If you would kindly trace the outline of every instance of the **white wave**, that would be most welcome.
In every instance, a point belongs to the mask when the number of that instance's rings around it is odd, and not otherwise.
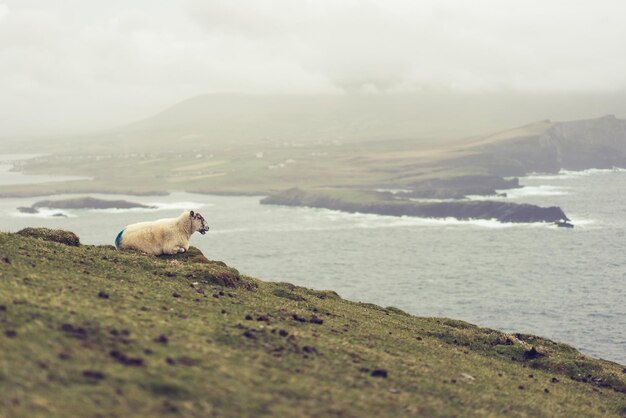
[[[501,190],[495,195],[468,195],[464,198],[467,200],[478,201],[493,200],[497,200],[504,199],[507,197],[501,193],[506,193],[509,191],[507,190]],[[454,200],[448,200],[451,201],[456,201]]]
[[[70,212],[62,210],[56,209],[39,209],[37,213],[24,213],[19,211],[11,213],[11,216],[15,217],[26,218],[32,218],[55,219],[74,218],[78,216]]]
[[[611,169],[589,169],[577,171],[567,170],[561,170],[556,174],[535,173],[531,173],[527,176],[525,178],[532,180],[563,180],[572,179],[594,175],[603,175],[617,173],[626,173],[626,168],[621,168],[615,167]]]
[[[579,218],[574,215],[570,215],[570,222],[577,227],[584,227],[582,228],[592,225],[598,225],[596,221],[592,219]]]
[[[360,228],[364,228],[407,227],[440,227],[444,226],[461,227],[474,226],[486,228],[507,228],[517,226],[522,224],[508,223],[503,223],[495,219],[474,219],[462,220],[454,218],[433,218],[407,217],[402,217],[382,223],[366,223],[362,222],[355,225]]]
[[[382,188],[380,189],[375,189],[376,192],[386,192],[396,195],[394,194],[405,193],[410,193],[414,190],[406,189],[386,189]]]
[[[563,175],[557,174],[551,174],[553,175],[547,174],[532,173],[527,176],[523,177],[524,179],[533,180],[562,180],[568,178],[568,177]]]
[[[430,203],[434,203],[453,202],[457,202],[460,200],[458,199],[446,199],[426,198],[409,198],[408,200],[415,202]],[[479,198],[484,200],[487,197],[483,196],[467,196],[468,199],[472,200],[473,197]]]
[[[156,207],[152,208],[153,207],[145,208],[138,207],[136,208],[116,208],[94,209],[86,209],[90,212],[105,213],[113,214],[124,213],[131,213],[150,212],[154,212],[160,209]]]
[[[348,213],[334,210],[322,209],[301,208],[298,210],[309,211],[316,211],[318,221],[313,225],[279,225],[266,230],[279,231],[318,231],[360,229],[394,228],[401,227],[466,227],[470,226],[484,228],[540,227],[550,226],[553,224],[540,222],[534,223],[506,223],[493,219],[475,219],[461,220],[454,218],[431,218],[407,216],[398,217],[385,215],[354,213]]]
[[[601,174],[623,173],[626,172],[625,168],[615,167],[611,169],[589,169],[578,171],[561,170],[559,173],[560,175],[573,176],[587,176]]]
[[[198,208],[214,206],[214,204],[193,202],[153,202],[144,204],[151,207],[144,208],[140,207],[134,208],[120,208],[98,209],[90,209],[90,211],[96,211],[100,213],[128,213],[151,212],[171,210],[197,210]]]
[[[146,203],[146,205],[155,206],[159,210],[172,210],[176,209],[185,210],[185,209],[194,210],[198,208],[214,206],[213,204],[207,203],[203,203],[187,201],[183,201],[181,202],[164,202]]]
[[[259,229],[241,228],[219,229],[215,229],[211,228],[209,232],[210,235],[221,234],[245,233],[247,233],[253,231],[255,232],[260,230]]]
[[[476,195],[470,195],[466,196],[466,199],[471,200],[495,200],[516,199],[539,196],[557,196],[566,195],[570,193],[567,187],[548,185],[541,185],[537,186],[525,186],[518,188],[497,190],[498,195],[490,195],[486,196]]]
[[[541,185],[537,186],[525,186],[520,188],[501,190],[497,193],[503,193],[507,196],[498,196],[495,198],[504,199],[516,199],[537,196],[560,196],[569,194],[568,188],[559,186],[547,185]]]

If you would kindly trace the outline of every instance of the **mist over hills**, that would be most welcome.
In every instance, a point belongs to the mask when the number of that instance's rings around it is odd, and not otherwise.
[[[155,115],[134,123],[105,131],[77,136],[62,136],[53,141],[48,139],[33,142],[47,150],[62,151],[80,146],[88,147],[89,151],[156,152],[169,150],[174,140],[178,149],[194,149],[200,145],[218,148],[244,146],[256,144],[359,142],[377,140],[406,140],[415,141],[425,139],[441,141],[487,134],[546,119],[557,120],[572,120],[599,117],[607,114],[626,115],[626,93],[602,94],[460,93],[426,91],[421,93],[401,94],[291,95],[219,94],[200,95],[177,103]],[[7,139],[7,146],[16,144]],[[19,147],[24,146],[24,141],[19,140]]]
[[[621,110],[626,113],[626,95],[613,97],[589,96],[576,100],[560,95],[529,95],[421,93],[412,94],[306,95],[269,95],[213,94],[198,96],[181,102],[150,118],[122,128],[120,132],[123,136],[140,140],[147,134],[156,141],[160,139],[205,140],[213,144],[225,144],[280,141],[348,141],[399,139],[414,139],[420,137],[459,137],[486,133],[544,119],[566,120],[595,117]]]

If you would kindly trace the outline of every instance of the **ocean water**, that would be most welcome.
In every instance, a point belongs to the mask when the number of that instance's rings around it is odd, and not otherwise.
[[[521,180],[524,188],[507,193],[510,201],[561,206],[577,226],[573,230],[542,224],[503,224],[493,221],[440,220],[344,213],[321,209],[263,206],[258,203],[260,197],[231,197],[177,193],[168,196],[142,197],[115,195],[91,195],[107,199],[119,198],[156,205],[158,209],[48,211],[35,215],[20,214],[15,208],[29,205],[45,198],[0,199],[0,231],[15,231],[27,226],[42,226],[74,230],[87,244],[112,244],[116,235],[126,224],[178,215],[184,209],[196,209],[204,215],[212,228],[206,236],[196,234],[192,240],[209,258],[223,260],[244,273],[268,280],[283,281],[314,288],[335,290],[345,298],[397,307],[420,316],[446,316],[505,331],[532,333],[573,345],[585,353],[626,364],[626,185],[626,171],[589,170],[585,172],[530,176]],[[67,217],[54,217],[57,212]]]

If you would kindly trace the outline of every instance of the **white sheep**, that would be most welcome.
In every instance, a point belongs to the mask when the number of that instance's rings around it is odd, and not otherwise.
[[[192,234],[197,231],[204,235],[210,229],[205,220],[199,213],[192,211],[184,211],[178,218],[169,218],[148,222],[143,222],[129,225],[118,234],[115,240],[115,244],[118,249],[131,249],[153,255],[170,254],[174,254],[186,252],[189,248],[189,240]]]

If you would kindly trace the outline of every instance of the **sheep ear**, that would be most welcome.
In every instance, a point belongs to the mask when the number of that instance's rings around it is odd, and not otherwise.
[[[193,210],[191,210],[190,213],[190,217],[194,217],[195,214]]]

